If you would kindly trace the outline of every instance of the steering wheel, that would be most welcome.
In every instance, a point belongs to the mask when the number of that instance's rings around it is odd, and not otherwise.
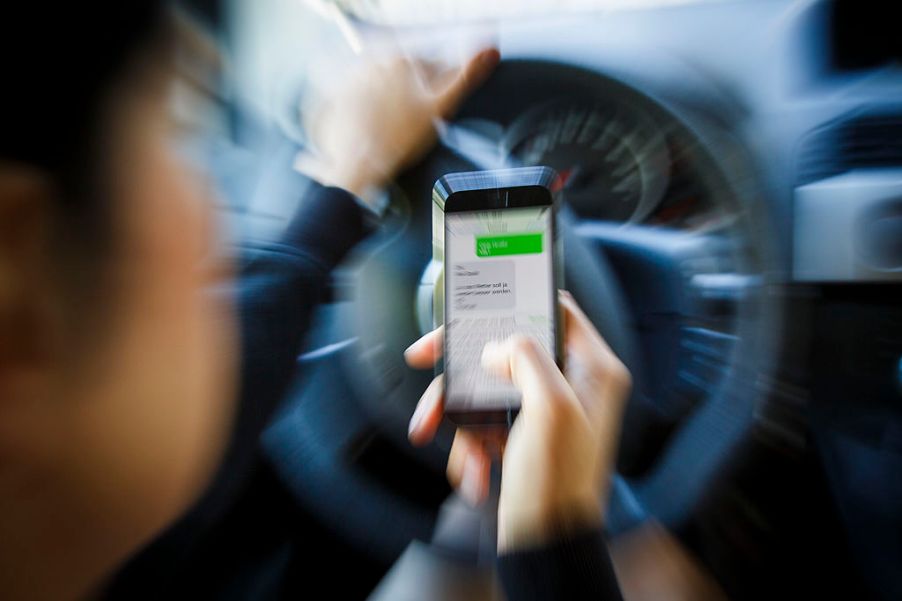
[[[453,432],[448,425],[442,427],[434,444],[424,449],[413,449],[407,440],[407,421],[433,374],[411,370],[403,362],[403,350],[422,334],[424,318],[415,311],[432,251],[431,188],[444,173],[484,168],[442,143],[398,180],[395,193],[410,207],[391,216],[383,230],[359,249],[339,279],[339,290],[350,290],[350,300],[330,306],[326,324],[335,343],[304,360],[295,393],[264,436],[264,447],[276,469],[300,502],[343,538],[381,562],[395,559],[414,538],[429,540],[439,506],[450,491],[443,478]],[[560,213],[558,233],[563,240],[565,285],[634,376],[641,383],[643,367],[630,308],[606,255],[580,235],[578,218],[565,207]],[[654,507],[654,500],[666,496],[681,472],[667,467],[686,460],[687,450],[712,441],[710,432],[695,443],[688,443],[665,455],[644,478],[616,477],[607,521],[613,534],[632,527],[650,512],[663,521],[679,520],[691,501]],[[479,111],[479,105],[510,84],[511,69],[504,65],[462,112],[463,116]],[[724,436],[739,436],[747,423],[746,404],[736,403],[738,412]],[[700,415],[682,426],[687,439],[694,429],[703,432],[711,429],[703,408]],[[639,421],[635,410],[642,387],[637,386],[627,410],[626,428]],[[606,92],[640,97],[636,91],[609,81]],[[692,486],[702,487],[706,476],[702,475]],[[707,413],[724,414],[719,405]],[[694,462],[710,467],[711,459]]]

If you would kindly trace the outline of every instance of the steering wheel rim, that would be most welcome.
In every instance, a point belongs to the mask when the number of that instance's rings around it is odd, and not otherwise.
[[[299,498],[347,541],[381,560],[390,560],[402,552],[411,537],[428,539],[436,513],[415,504],[371,478],[348,461],[348,449],[377,431],[415,461],[443,474],[451,439],[451,428],[443,426],[434,444],[424,449],[414,449],[407,440],[407,422],[418,398],[432,377],[431,371],[416,372],[403,365],[403,350],[420,334],[415,315],[391,307],[399,269],[415,249],[426,250],[418,257],[427,261],[431,246],[422,244],[418,236],[386,234],[362,249],[363,258],[354,273],[355,302],[347,303],[334,325],[338,339],[356,333],[356,342],[311,366],[314,372],[299,383],[299,392],[263,436],[268,456],[279,458],[274,467]],[[636,369],[632,336],[620,316],[626,307],[607,264],[593,259],[593,251],[578,237],[570,211],[562,210],[558,228],[565,252],[565,284],[594,322],[602,324],[602,332],[618,354]],[[423,216],[413,215],[414,224],[431,233],[429,207],[424,202]],[[404,296],[413,300],[418,279],[409,271]],[[420,172],[437,163],[438,150],[420,168]],[[380,531],[380,541],[374,540],[374,524],[391,524]],[[389,298],[379,298],[387,291]]]
[[[416,400],[433,375],[427,372],[414,372],[403,365],[402,352],[419,334],[416,316],[398,310],[397,299],[415,299],[422,267],[430,260],[431,226],[428,202],[416,202],[402,235],[389,231],[361,249],[352,279],[355,301],[343,304],[334,339],[354,340],[313,368],[326,374],[320,385],[304,386],[263,439],[269,455],[277,458],[276,468],[300,500],[346,540],[380,560],[393,560],[412,538],[429,538],[436,511],[413,504],[348,464],[347,446],[356,444],[362,432],[378,432],[414,461],[442,474],[452,433],[447,426],[440,430],[436,444],[424,449],[412,449],[406,439],[406,424]],[[634,373],[641,371],[629,322],[630,312],[604,258],[576,235],[572,218],[564,210],[559,230],[564,240],[566,285],[617,353]],[[472,170],[475,166],[441,147],[399,179],[399,186],[413,199],[428,199],[434,180],[446,172]],[[633,511],[636,489],[651,489],[670,480],[651,476],[633,483],[618,477],[613,489],[612,514],[621,524],[614,532],[634,524],[639,512]],[[380,525],[379,541],[373,541],[373,524]]]

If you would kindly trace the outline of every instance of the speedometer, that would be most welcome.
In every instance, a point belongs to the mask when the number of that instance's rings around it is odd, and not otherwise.
[[[531,109],[516,119],[507,130],[503,139],[503,149],[508,156],[526,165],[547,165],[557,170],[562,180],[565,201],[580,215],[587,218],[624,222],[641,222],[649,216],[659,203],[667,187],[670,161],[666,137],[650,118],[619,104],[595,103],[576,103],[566,100],[558,100]]]

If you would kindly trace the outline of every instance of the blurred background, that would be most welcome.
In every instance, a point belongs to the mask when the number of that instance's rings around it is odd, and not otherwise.
[[[432,263],[431,187],[446,172],[520,165],[550,165],[563,176],[566,285],[635,375],[606,529],[627,599],[902,598],[902,35],[887,3],[766,0],[704,1],[604,0],[504,2],[393,0],[196,0],[178,3],[192,46],[180,66],[189,77],[172,100],[176,112],[198,132],[189,151],[209,172],[219,192],[224,222],[236,238],[277,236],[292,207],[274,204],[274,188],[300,185],[282,174],[306,142],[302,116],[307,102],[335,85],[360,61],[395,53],[454,64],[487,42],[501,49],[502,63],[494,75],[440,131],[440,145],[385,190],[388,212],[378,232],[337,272],[299,364],[295,389],[262,441],[273,472],[259,483],[257,499],[267,516],[242,543],[242,555],[269,557],[284,540],[301,537],[310,553],[284,560],[321,569],[335,598],[372,593],[374,599],[499,599],[491,574],[494,507],[471,510],[450,493],[444,473],[450,430],[429,448],[414,450],[406,440],[406,422],[431,376],[404,366],[402,350],[432,325],[432,290],[439,270]],[[227,581],[222,564],[195,567]],[[334,581],[334,566],[345,566],[348,578]],[[314,584],[297,582],[299,595]]]

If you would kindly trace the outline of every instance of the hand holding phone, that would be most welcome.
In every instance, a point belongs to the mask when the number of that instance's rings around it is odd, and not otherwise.
[[[602,503],[607,499],[609,480],[613,473],[623,408],[631,387],[629,373],[569,294],[559,294],[566,369],[563,374],[547,351],[532,338],[518,336],[488,346],[481,356],[481,365],[522,392],[522,408],[510,432],[462,428],[457,431],[448,464],[448,476],[471,503],[479,503],[487,494],[490,464],[496,449],[503,449],[501,494],[499,506],[499,551],[505,551],[539,544],[559,535],[562,528],[602,521]],[[410,437],[413,444],[424,445],[432,439],[444,415],[443,387],[440,375],[426,390],[410,423]],[[412,367],[429,368],[439,359],[444,347],[441,327],[412,344],[404,356]]]

